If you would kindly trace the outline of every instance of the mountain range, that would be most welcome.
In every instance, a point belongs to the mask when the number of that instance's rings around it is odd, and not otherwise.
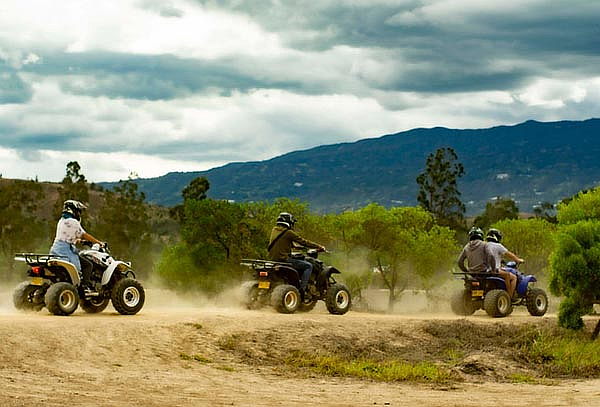
[[[600,118],[582,121],[567,121],[547,122],[529,121],[515,125],[477,129],[421,128],[348,143],[325,145],[305,150],[292,152],[264,161],[232,163],[202,172],[172,172],[160,177],[135,180],[141,191],[145,192],[148,201],[159,205],[172,206],[182,201],[181,191],[193,179],[200,176],[206,177],[210,183],[209,197],[237,201],[272,200],[279,197],[297,198],[310,204],[311,209],[321,213],[334,212],[360,208],[374,201],[388,207],[415,205],[418,187],[416,180],[417,175],[424,170],[426,157],[440,147],[453,147],[465,169],[465,175],[459,180],[458,187],[469,214],[479,213],[488,201],[500,196],[514,199],[522,212],[529,212],[540,202],[556,202],[581,190],[600,184]],[[100,183],[105,187],[111,188],[115,183]]]

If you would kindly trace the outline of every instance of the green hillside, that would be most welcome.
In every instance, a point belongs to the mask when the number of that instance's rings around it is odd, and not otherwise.
[[[437,148],[448,146],[454,148],[467,172],[458,184],[469,215],[481,211],[489,199],[498,196],[510,197],[516,200],[521,211],[531,211],[534,205],[542,201],[555,202],[580,190],[600,183],[600,118],[584,121],[539,122],[529,121],[517,125],[467,130],[441,128],[417,129],[351,143],[332,144],[290,153],[262,162],[233,163],[203,172],[171,173],[153,179],[140,179],[136,181],[150,202],[169,206],[181,202],[181,190],[195,177],[206,176],[211,184],[209,197],[239,201],[268,200],[283,196],[310,202],[311,208],[319,212],[333,212],[362,207],[371,202],[377,202],[386,206],[416,205],[417,186],[415,178],[423,169],[426,156]]]

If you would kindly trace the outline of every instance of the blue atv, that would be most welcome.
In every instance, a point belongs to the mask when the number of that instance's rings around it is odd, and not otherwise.
[[[516,262],[510,261],[502,269],[517,275],[517,285],[513,299],[509,297],[504,279],[498,274],[489,272],[477,273],[467,273],[459,272],[453,274],[464,280],[464,289],[451,298],[451,308],[454,313],[460,315],[471,315],[476,311],[483,308],[492,317],[505,317],[511,314],[514,306],[525,305],[531,316],[542,316],[546,313],[548,306],[548,299],[544,290],[531,286],[538,280],[532,275],[525,275],[518,270]]]

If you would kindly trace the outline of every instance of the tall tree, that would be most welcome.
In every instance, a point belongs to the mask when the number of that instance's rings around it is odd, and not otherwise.
[[[183,189],[182,194],[184,201],[189,199],[202,200],[208,196],[206,194],[210,187],[209,181],[204,177],[198,177],[194,179]]]
[[[81,172],[81,167],[77,161],[70,161],[66,166],[66,174],[62,181],[58,190],[59,192],[59,198],[55,204],[54,213],[55,217],[59,216],[62,210],[63,203],[65,200],[72,199],[87,203],[89,200],[89,192],[87,182],[85,177]]]
[[[464,219],[465,207],[460,198],[460,193],[457,186],[458,179],[464,175],[464,166],[458,161],[458,157],[454,149],[447,147],[438,149],[427,157],[425,169],[423,173],[419,174],[416,180],[419,185],[419,189],[417,200],[422,207],[433,215],[438,224],[456,229],[464,229]]]

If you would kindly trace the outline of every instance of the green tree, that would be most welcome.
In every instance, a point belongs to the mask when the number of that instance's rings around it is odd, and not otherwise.
[[[550,260],[551,267],[550,288],[555,295],[562,295],[566,298],[561,303],[559,310],[559,324],[564,327],[574,329],[581,329],[583,325],[582,316],[592,312],[593,303],[600,302],[600,188],[585,193],[579,194],[566,204],[560,204],[558,210],[559,229],[557,233],[556,249],[553,253]]]
[[[209,181],[204,177],[197,177],[190,182],[182,191],[182,195],[184,203],[175,206],[171,208],[170,213],[171,217],[177,221],[183,224],[185,213],[184,206],[186,201],[193,200],[201,200],[206,199],[207,193],[210,187]]]
[[[207,195],[206,195],[210,187],[209,181],[204,177],[198,177],[194,179],[183,189],[182,194],[184,201],[192,199],[197,200],[201,200],[206,199]]]
[[[488,202],[483,213],[474,219],[474,225],[483,229],[487,228],[492,224],[505,219],[518,219],[519,210],[514,200],[507,198],[498,197],[492,202]]]
[[[348,252],[362,248],[366,250],[370,270],[376,270],[384,285],[389,290],[388,307],[391,310],[402,292],[410,286],[429,287],[432,280],[439,272],[446,271],[457,250],[452,231],[446,227],[436,225],[431,214],[420,208],[393,208],[388,210],[378,204],[372,204],[360,210],[342,214],[339,219],[334,221],[341,246]]]
[[[460,230],[464,229],[464,219],[465,207],[460,198],[460,194],[457,184],[458,179],[464,175],[464,167],[458,160],[458,156],[452,148],[441,148],[427,156],[425,170],[415,179],[419,185],[419,189],[417,200],[422,207],[433,215],[438,224]]]

